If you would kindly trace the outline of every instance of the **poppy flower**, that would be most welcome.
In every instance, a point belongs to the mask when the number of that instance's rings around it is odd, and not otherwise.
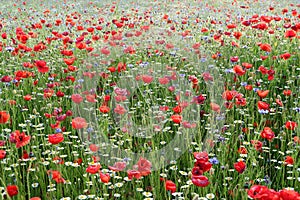
[[[80,117],[77,117],[73,119],[72,122],[72,128],[77,129],[79,129],[86,128],[88,125],[85,119]]]
[[[199,160],[197,160],[194,166],[196,167],[200,167],[198,168],[204,172],[206,172],[210,170],[212,166],[212,163],[208,162],[203,162]]]
[[[16,196],[18,193],[18,187],[15,185],[8,185],[6,188],[6,190],[7,194],[11,197]]]
[[[57,134],[52,134],[48,135],[48,141],[52,144],[58,144],[64,141],[64,137],[62,133],[55,133]]]
[[[247,72],[242,68],[243,67],[239,65],[235,65],[233,68],[233,70],[237,75],[241,76],[245,74]]]
[[[296,32],[293,30],[287,30],[285,33],[285,38],[292,38],[297,36]]]
[[[174,123],[179,124],[180,124],[182,120],[182,116],[177,114],[173,115],[172,114],[171,118]]]
[[[196,158],[197,162],[207,162],[209,160],[208,153],[206,152],[195,152],[193,153],[195,160]]]
[[[280,197],[280,199],[287,200],[300,200],[300,194],[297,192],[293,190],[292,190],[285,189],[281,190],[278,192]]]
[[[257,105],[259,110],[268,110],[269,108],[269,104],[265,102],[261,101],[258,101]]]
[[[283,105],[282,101],[280,99],[276,99],[275,101],[277,105],[281,106],[282,108]]]
[[[203,174],[204,173],[203,170],[200,169],[200,167],[197,166],[193,167],[193,168],[191,172],[193,176],[198,176]]]
[[[288,60],[291,56],[291,54],[289,53],[285,53],[281,55],[280,54],[280,58],[285,59],[283,60]]]
[[[117,104],[116,109],[115,107],[114,112],[121,115],[127,112],[127,111],[124,107],[119,104]]]
[[[1,78],[1,82],[6,82],[7,83],[12,81],[12,77],[6,75]]]
[[[99,107],[99,111],[102,113],[107,113],[111,110],[110,109],[108,106],[104,105],[103,105]]]
[[[200,176],[192,176],[192,183],[197,186],[200,187],[205,187],[209,185],[210,183],[207,177],[202,175],[198,175]]]
[[[269,91],[270,90],[258,90],[257,93],[260,98],[264,98],[268,95]]]
[[[217,104],[213,102],[211,102],[210,105],[211,109],[216,112],[220,113],[220,106]]]
[[[110,170],[118,172],[119,171],[123,171],[125,169],[126,165],[126,163],[124,162],[117,162],[112,166],[107,167],[110,169]]]
[[[292,93],[292,91],[287,89],[288,90],[284,90],[283,93],[285,96],[290,96]]]
[[[99,164],[95,164],[97,165],[90,165],[86,168],[86,172],[91,173],[89,174],[94,174],[98,173],[101,167],[101,165]]]
[[[0,150],[0,160],[4,159],[6,156],[6,151],[4,150]]]
[[[237,172],[238,170],[238,174],[239,172],[240,174],[244,172],[246,168],[246,164],[242,161],[238,161],[240,162],[234,163],[234,167]]]
[[[268,69],[263,66],[261,66],[257,69],[263,74],[267,74],[268,73]]]
[[[30,198],[30,200],[41,200],[41,198],[39,197],[34,197]]]
[[[253,185],[248,191],[248,196],[253,199],[261,199],[268,196],[268,192],[269,190],[267,186],[255,185]]]
[[[5,124],[10,118],[10,116],[8,112],[6,111],[0,111],[0,124]]]
[[[55,183],[64,183],[65,181],[62,177],[60,172],[56,170],[48,170],[47,173],[50,178],[55,181],[57,182]]]
[[[100,176],[101,182],[106,183],[108,183],[110,179],[110,177],[109,173],[104,174],[100,172]]]
[[[105,55],[109,55],[110,54],[110,50],[107,48],[103,48],[99,51],[101,51],[101,53]]]
[[[143,82],[148,84],[152,82],[153,81],[153,77],[149,75],[142,75],[142,77],[141,77]]]
[[[241,147],[238,149],[238,153],[243,154],[247,154],[248,152],[246,148],[245,147]]]
[[[260,133],[261,137],[270,141],[271,140],[275,137],[275,135],[271,128],[267,127],[265,127],[261,133],[261,135]]]
[[[285,127],[289,130],[295,130],[295,129],[298,125],[296,122],[292,121],[287,121],[285,125]]]
[[[285,163],[288,164],[293,165],[294,163],[294,159],[290,156],[286,156]]]
[[[272,48],[271,45],[267,44],[261,44],[260,47],[260,49],[267,52],[271,52]]]
[[[171,192],[172,193],[176,192],[176,184],[173,182],[169,180],[168,179],[165,183],[165,186],[166,190]]]
[[[142,176],[146,176],[150,174],[151,172],[151,168],[152,166],[151,162],[146,159],[142,158],[140,158],[137,164],[138,168],[139,173],[140,172]]]
[[[255,140],[251,140],[251,143],[257,151],[261,151],[262,149],[263,143],[261,141]]]
[[[36,62],[35,60],[35,65],[37,68],[39,72],[44,73],[48,72],[49,71],[49,67],[48,67],[46,62],[43,60],[37,60]]]
[[[78,104],[82,102],[83,101],[83,97],[79,94],[72,94],[71,98],[74,103]]]
[[[26,136],[24,132],[19,132],[21,131],[17,130],[11,134],[10,139],[11,142],[16,143],[16,148],[18,148],[22,147],[26,145],[30,142],[30,139],[31,137],[27,135]]]
[[[169,83],[169,79],[165,77],[161,78],[158,78],[158,80],[160,84],[164,85]]]
[[[178,114],[182,112],[183,108],[181,106],[177,106],[173,108],[174,113],[178,113]]]
[[[127,173],[128,177],[130,180],[134,178],[139,179],[142,177],[141,173],[139,171],[135,170],[128,170]]]

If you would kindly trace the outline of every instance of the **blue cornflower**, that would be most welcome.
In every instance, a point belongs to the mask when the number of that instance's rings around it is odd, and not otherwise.
[[[214,158],[209,159],[209,162],[213,164],[219,164],[219,162],[217,158],[216,157],[212,157]]]

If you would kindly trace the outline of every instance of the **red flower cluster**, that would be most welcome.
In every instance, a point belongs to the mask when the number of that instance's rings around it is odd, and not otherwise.
[[[291,190],[283,189],[278,192],[274,191],[276,190],[270,189],[266,186],[258,185],[253,185],[248,192],[248,196],[251,198],[258,200],[300,200],[300,194],[295,191]]]
[[[207,177],[202,175],[204,174],[203,173],[208,171],[211,169],[212,165],[208,160],[209,160],[208,154],[205,152],[194,152],[194,157],[196,160],[194,167],[192,170],[192,180],[193,184],[199,187],[206,187],[210,183]]]

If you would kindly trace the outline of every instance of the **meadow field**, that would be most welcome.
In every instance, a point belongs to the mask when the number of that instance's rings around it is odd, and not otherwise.
[[[298,124],[300,119],[300,2],[296,0],[277,1],[273,0],[250,1],[226,0],[182,0],[117,1],[97,0],[90,1],[78,0],[12,0],[0,2],[0,199],[41,200],[119,199],[136,200],[205,200],[209,199],[236,200],[252,199],[259,200],[300,200],[300,132]]]

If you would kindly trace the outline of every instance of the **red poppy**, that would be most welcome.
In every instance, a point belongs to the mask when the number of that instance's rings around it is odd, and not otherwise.
[[[74,103],[78,104],[82,102],[83,101],[83,97],[79,94],[72,94],[71,98]]]
[[[0,160],[4,159],[6,156],[6,151],[4,150],[0,150]]]
[[[95,144],[91,144],[90,143],[89,148],[92,152],[97,152],[99,150],[99,146],[98,146]]]
[[[268,95],[269,91],[270,90],[258,90],[257,93],[260,98],[264,98]]]
[[[24,98],[23,99],[26,101],[30,101],[32,99],[31,95],[26,95],[22,97]]]
[[[286,156],[285,163],[288,164],[293,165],[294,163],[294,159],[290,156]]]
[[[238,149],[238,153],[243,154],[247,154],[248,152],[246,148],[245,147],[241,147]]]
[[[85,119],[80,117],[77,117],[73,119],[72,122],[72,128],[77,129],[79,129],[86,128],[88,125]]]
[[[65,64],[70,65],[72,65],[74,63],[75,59],[75,57],[71,57],[73,58],[65,58],[63,59],[65,63]]]
[[[148,84],[152,82],[153,81],[153,77],[149,75],[142,75],[142,77],[141,77],[143,82]]]
[[[131,180],[133,178],[140,179],[142,176],[140,172],[136,170],[128,170],[127,173],[129,179]]]
[[[61,133],[55,133],[57,134],[52,134],[48,135],[48,141],[52,144],[58,144],[64,141],[64,135]]]
[[[49,67],[47,66],[46,62],[42,60],[37,60],[39,61],[35,61],[35,65],[37,68],[39,72],[44,73],[45,73],[49,71]]]
[[[110,179],[110,177],[109,173],[104,174],[100,172],[100,176],[101,182],[106,183],[108,183]]]
[[[176,192],[176,184],[173,182],[169,180],[168,179],[165,183],[165,186],[166,190],[171,192],[172,193]]]
[[[251,85],[246,85],[245,88],[246,90],[251,91],[253,88],[253,86]]]
[[[86,172],[93,174],[94,174],[98,173],[101,167],[101,165],[99,164],[95,164],[97,165],[90,165],[86,168]]]
[[[213,102],[211,102],[210,105],[211,109],[216,112],[220,113],[220,106],[217,104]]]
[[[235,65],[233,68],[233,70],[237,75],[241,76],[245,74],[247,72],[242,68],[243,67],[239,65]]]
[[[26,145],[30,142],[30,139],[31,137],[27,135],[26,136],[24,132],[19,132],[21,131],[17,130],[11,134],[11,138],[14,143],[16,143],[16,148],[18,148],[22,147]]]
[[[164,85],[169,83],[169,79],[165,77],[161,78],[158,78],[158,80],[160,84]]]
[[[127,112],[125,108],[119,104],[118,103],[115,109],[114,107],[114,112],[121,115]]]
[[[285,189],[281,190],[278,192],[280,196],[280,199],[287,200],[300,200],[300,194],[297,192],[293,190],[292,190]]]
[[[151,162],[146,159],[142,158],[140,158],[137,164],[138,166],[138,170],[141,174],[142,176],[146,176],[150,174],[151,173],[151,169],[152,165]]]
[[[5,124],[10,118],[10,116],[8,112],[6,111],[0,111],[0,124]]]
[[[269,104],[265,102],[261,101],[258,101],[257,105],[259,110],[268,110],[269,108]]]
[[[292,91],[287,89],[288,90],[284,90],[283,93],[285,96],[290,96],[292,93]]]
[[[171,118],[174,123],[179,124],[180,124],[182,120],[182,116],[177,114],[173,115],[172,114]]]
[[[283,104],[281,100],[277,99],[275,101],[277,105],[282,106],[283,106]]]
[[[200,167],[197,166],[193,167],[193,168],[191,172],[193,176],[198,176],[203,174],[204,173],[203,170],[200,169]]]
[[[261,137],[270,141],[271,140],[275,137],[275,135],[271,128],[267,127],[265,127],[261,133],[261,135],[260,133]]]
[[[242,161],[238,161],[240,162],[234,163],[234,167],[237,172],[238,170],[238,174],[239,172],[240,174],[244,172],[246,168],[246,164]]]
[[[269,44],[261,44],[260,47],[260,49],[267,52],[271,52],[272,48]]]
[[[64,183],[65,181],[62,177],[59,171],[55,170],[49,170],[47,171],[48,177],[49,175],[51,179],[56,181],[56,183]]]
[[[270,192],[267,186],[255,185],[253,185],[248,191],[248,196],[254,199],[267,199],[268,196],[269,198],[269,194]]]
[[[117,162],[112,166],[107,167],[110,169],[110,170],[118,172],[119,171],[123,171],[125,169],[126,165],[126,163],[124,162]]]
[[[262,149],[263,143],[261,141],[255,140],[251,140],[251,144],[254,146],[257,151],[261,151]]]
[[[287,121],[285,125],[285,127],[289,130],[294,130],[298,125],[296,122],[292,121]]]
[[[7,193],[10,197],[15,196],[18,194],[18,187],[15,185],[8,185],[6,188]]]
[[[41,198],[39,197],[34,197],[30,198],[30,200],[41,200]]]
[[[181,106],[177,106],[173,108],[174,113],[178,113],[178,114],[182,112],[183,108]]]
[[[91,103],[95,103],[98,101],[94,98],[96,98],[95,95],[89,94],[85,96],[86,100]]]
[[[285,53],[281,55],[280,54],[280,58],[285,59],[283,60],[288,60],[291,56],[291,54],[289,53]]]
[[[206,152],[195,152],[193,153],[195,160],[196,158],[197,162],[204,162],[202,163],[208,162],[209,156],[208,158],[208,153]]]
[[[263,66],[260,66],[258,69],[260,70],[262,74],[267,74],[268,73],[268,69]]]
[[[110,109],[108,106],[104,105],[102,105],[102,107],[101,105],[99,109],[101,113],[107,113],[111,110]]]
[[[288,38],[292,38],[297,36],[296,32],[293,30],[287,30],[285,33],[285,37]]]
[[[198,175],[200,176],[192,176],[192,183],[197,186],[200,187],[205,187],[209,185],[210,183],[207,177],[202,175]]]
[[[210,170],[212,166],[212,163],[208,162],[203,162],[199,160],[198,159],[194,165],[196,167],[200,167],[198,168],[204,172],[206,172]]]

